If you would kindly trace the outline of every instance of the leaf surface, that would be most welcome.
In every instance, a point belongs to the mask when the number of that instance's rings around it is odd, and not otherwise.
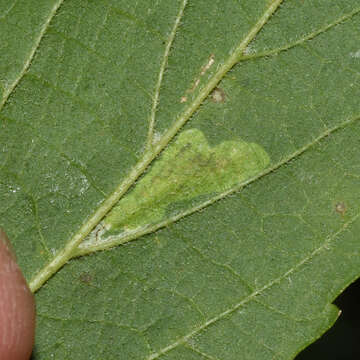
[[[21,266],[36,293],[38,318],[37,340],[33,359],[50,359],[291,359],[333,324],[339,312],[330,302],[359,275],[360,187],[359,56],[360,6],[354,1],[290,1],[165,1],[68,1],[22,0],[15,2],[0,1],[0,81],[2,93],[0,120],[0,223],[13,243]],[[203,133],[211,147],[236,139],[260,145],[271,158],[268,168],[220,193],[181,199],[167,206],[165,221],[110,244],[108,251],[100,251],[86,236],[95,238],[103,215],[142,178],[175,136],[194,127]],[[213,97],[215,87],[220,89],[221,98]]]

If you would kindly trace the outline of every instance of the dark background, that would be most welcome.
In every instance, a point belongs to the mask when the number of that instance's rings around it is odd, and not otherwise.
[[[360,360],[360,278],[347,288],[334,302],[337,307],[343,311],[332,328],[319,339],[300,353],[294,360]]]

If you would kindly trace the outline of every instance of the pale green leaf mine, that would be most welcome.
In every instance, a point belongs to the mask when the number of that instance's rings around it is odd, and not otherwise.
[[[118,203],[104,220],[105,227],[112,233],[119,230],[132,230],[162,220],[169,205],[179,201],[189,200],[201,195],[222,192],[254,176],[266,167],[270,160],[268,154],[260,145],[239,140],[225,141],[214,147],[210,147],[203,133],[197,129],[190,129],[181,133],[174,142],[164,152],[145,176],[138,182],[133,190]]]

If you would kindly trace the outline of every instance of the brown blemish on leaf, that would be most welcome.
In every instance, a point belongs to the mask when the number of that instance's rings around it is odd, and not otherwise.
[[[210,96],[212,101],[215,103],[224,103],[226,98],[225,92],[220,88],[216,87],[212,92]]]
[[[79,279],[82,282],[86,284],[90,284],[93,278],[92,277],[89,272],[84,272],[80,274]]]
[[[347,209],[346,204],[343,202],[339,202],[335,204],[335,211],[341,215],[344,216],[345,213]]]

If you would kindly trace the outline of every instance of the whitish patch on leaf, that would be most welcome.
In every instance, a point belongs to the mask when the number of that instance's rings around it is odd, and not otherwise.
[[[356,58],[360,58],[360,50],[359,50],[355,52],[351,52],[350,55],[351,57]]]
[[[122,230],[132,230],[162,220],[169,205],[179,201],[189,200],[198,196],[213,193],[222,192],[254,176],[266,167],[270,160],[268,155],[262,147],[254,143],[247,143],[241,140],[225,141],[214,147],[210,147],[203,133],[197,129],[191,129],[181,133],[154,164],[148,172],[135,186],[133,190],[118,203],[104,220],[105,229],[111,232]]]
[[[208,61],[202,68],[199,75],[194,82],[192,87],[186,91],[186,95],[187,94],[193,93],[200,83],[201,78],[210,68],[215,62],[215,55],[213,54],[211,54],[208,60]],[[185,95],[181,97],[180,102],[183,103],[187,101],[187,96]]]

